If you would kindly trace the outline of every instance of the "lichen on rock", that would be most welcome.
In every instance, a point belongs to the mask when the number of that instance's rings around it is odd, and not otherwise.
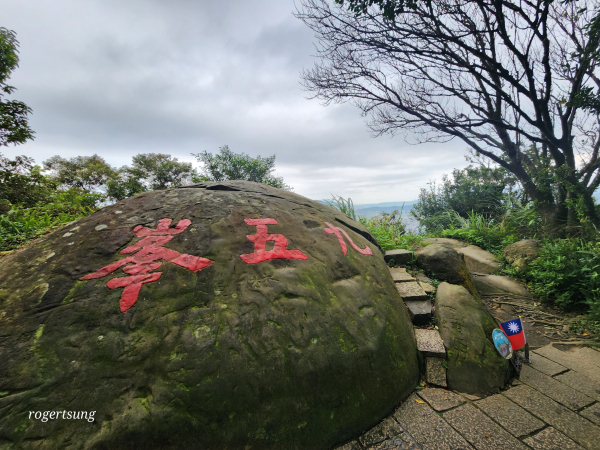
[[[418,383],[417,350],[410,320],[374,238],[363,226],[331,208],[298,195],[255,183],[237,181],[194,185],[172,190],[144,193],[105,208],[19,252],[3,258],[0,268],[0,393],[0,402],[2,439],[19,448],[56,449],[68,444],[73,448],[221,448],[326,449],[376,424],[396,407]],[[52,420],[45,422],[28,418],[28,411],[96,411],[94,421]],[[137,290],[123,309],[123,292],[130,287]],[[199,269],[192,258],[205,258],[213,263]],[[260,223],[245,220],[272,219],[263,234]],[[300,252],[307,258],[290,258],[282,249]],[[326,233],[327,222],[345,233]],[[161,230],[159,220],[170,219],[169,225]],[[259,255],[246,262],[240,255]],[[157,256],[156,247],[170,250]],[[149,230],[136,237],[132,230]],[[169,232],[182,223],[179,233]],[[345,255],[339,238],[347,245]]]
[[[464,287],[443,282],[439,285],[436,295],[435,303],[437,320],[440,333],[447,351],[447,382],[450,389],[469,394],[479,395],[492,393],[504,388],[512,374],[511,367],[507,359],[502,358],[495,348],[492,339],[493,329],[497,327],[495,320],[487,310],[482,301],[471,295]]]

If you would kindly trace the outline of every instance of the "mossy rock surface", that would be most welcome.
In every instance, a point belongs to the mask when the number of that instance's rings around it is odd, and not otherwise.
[[[510,363],[500,355],[493,344],[492,333],[497,326],[495,321],[482,302],[470,294],[465,287],[444,282],[439,285],[436,295],[435,304],[439,330],[447,351],[447,378],[448,388],[454,390],[465,393],[478,395],[494,393],[505,387],[512,375]]]
[[[51,234],[29,248],[2,258],[0,277],[0,448],[145,449],[215,448],[326,449],[376,424],[399,404],[418,383],[417,349],[410,320],[374,238],[363,226],[331,208],[292,193],[255,183],[240,182],[208,183],[166,191],[144,193],[111,206]],[[172,219],[171,228],[183,224],[163,247],[184,254],[209,259],[212,264],[194,272],[170,259],[158,261],[147,251],[146,260],[161,266],[136,276],[122,271],[150,266],[132,263],[97,279],[81,279],[136,253],[120,254],[144,239],[132,233],[139,225],[155,231],[161,219]],[[255,244],[246,237],[257,234],[257,225],[248,225],[245,219],[274,218],[278,223],[267,225],[269,234],[287,237],[287,249],[302,252],[307,259],[269,259],[249,265],[240,256],[255,253]],[[121,310],[122,288],[109,289],[106,284],[161,272],[160,279],[142,284],[136,301],[125,314]],[[95,411],[94,421],[57,419],[42,422],[29,417],[29,411]],[[344,231],[365,254],[359,253],[341,233],[348,250],[345,256],[336,235],[325,233],[326,222]],[[266,255],[278,243],[266,241]]]
[[[518,270],[527,270],[529,263],[533,260],[537,259],[541,250],[541,244],[538,240],[530,239],[522,240],[505,247],[503,251],[506,261]]]

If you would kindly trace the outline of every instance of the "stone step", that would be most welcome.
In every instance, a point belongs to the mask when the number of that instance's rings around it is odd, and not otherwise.
[[[500,266],[493,254],[473,245],[469,245],[465,247],[456,248],[456,251],[464,256],[466,266],[470,273],[476,272],[477,273],[494,274],[500,271]]]
[[[427,356],[445,359],[446,355],[446,350],[439,331],[434,329],[423,329],[415,328],[414,330],[417,343],[417,347],[418,351]]]
[[[447,374],[445,364],[445,360],[439,358],[433,357],[426,357],[426,379],[428,384],[433,385],[440,386],[446,388],[447,386]]]
[[[385,252],[384,256],[384,260],[388,263],[393,260],[395,264],[404,265],[408,264],[413,261],[414,257],[414,253],[411,251],[403,249],[397,249],[395,250],[389,250]]]
[[[430,321],[432,314],[432,309],[431,300],[427,300],[409,301],[404,300],[407,307],[413,324],[420,325],[426,324]]]
[[[425,282],[419,281],[418,282],[418,283],[420,286],[425,292],[425,293],[430,294],[435,293],[435,287],[430,284]]]
[[[392,278],[396,283],[403,282],[415,281],[415,277],[414,279],[404,268],[390,268],[390,273],[392,277]]]
[[[396,287],[401,296],[405,302],[407,301],[430,300],[427,294],[419,284],[418,282],[414,281],[409,281],[405,282],[396,282]]]

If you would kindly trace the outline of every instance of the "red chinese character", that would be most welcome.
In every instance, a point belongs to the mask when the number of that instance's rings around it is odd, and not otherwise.
[[[287,246],[288,242],[287,238],[280,234],[268,234],[267,224],[277,224],[277,220],[270,218],[263,219],[245,219],[245,222],[249,225],[258,227],[255,235],[247,235],[248,239],[255,244],[255,249],[254,253],[241,255],[241,257],[247,264],[255,264],[263,261],[275,259],[296,259],[307,260],[308,258],[304,253],[298,250],[287,250]],[[273,250],[265,251],[266,241],[274,241],[274,246]]]
[[[347,254],[347,247],[342,235],[343,234],[349,242],[353,249],[364,255],[373,255],[372,250],[367,246],[363,249],[359,248],[352,240],[348,235],[345,230],[339,227],[335,227],[331,224],[327,222],[324,223],[330,228],[324,228],[324,231],[329,234],[334,234],[337,238],[341,246],[344,256]]]
[[[194,273],[213,264],[213,262],[208,259],[180,253],[174,250],[162,247],[173,239],[173,235],[179,234],[187,229],[192,222],[187,219],[182,220],[173,228],[168,228],[173,220],[165,218],[160,220],[156,229],[150,229],[139,225],[133,229],[133,234],[137,237],[143,237],[140,241],[122,250],[120,254],[126,255],[133,254],[133,255],[101,268],[97,271],[80,278],[80,280],[87,280],[101,278],[111,274],[121,267],[128,277],[114,278],[108,281],[107,287],[111,289],[124,288],[120,301],[120,309],[125,314],[137,301],[142,285],[157,281],[162,273],[150,273],[159,268],[162,264],[160,260],[171,262],[187,269]]]

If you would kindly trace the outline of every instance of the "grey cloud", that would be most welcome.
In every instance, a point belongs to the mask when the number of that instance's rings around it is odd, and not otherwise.
[[[298,193],[313,198],[328,198],[331,194],[350,196],[363,203],[414,199],[428,180],[465,165],[461,142],[408,146],[401,136],[372,139],[358,109],[349,104],[322,106],[315,100],[307,100],[299,82],[299,72],[314,65],[313,33],[292,15],[293,1],[272,0],[215,2],[139,0],[125,2],[113,0],[92,1],[58,0],[54,2],[4,0],[2,25],[15,30],[21,45],[21,65],[10,81],[19,89],[13,97],[26,102],[34,111],[30,124],[37,133],[36,142],[1,150],[7,155],[28,154],[39,162],[54,154],[70,156],[99,153],[114,165],[128,164],[136,153],[162,151],[186,161],[194,161],[189,152],[212,151],[227,143],[233,151],[265,156],[277,154],[277,171]]]

